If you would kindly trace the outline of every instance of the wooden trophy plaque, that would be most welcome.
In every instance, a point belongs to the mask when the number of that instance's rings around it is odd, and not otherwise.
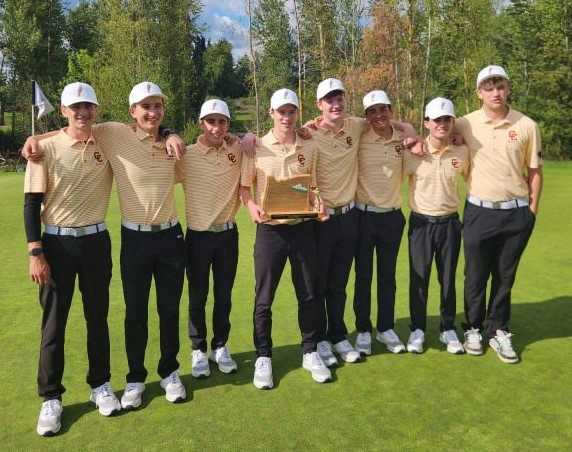
[[[267,216],[270,220],[281,219],[314,218],[318,218],[318,213],[312,207],[310,200],[310,191],[311,175],[300,175],[284,180],[276,180],[273,176],[268,177],[265,190],[262,195],[262,207]]]

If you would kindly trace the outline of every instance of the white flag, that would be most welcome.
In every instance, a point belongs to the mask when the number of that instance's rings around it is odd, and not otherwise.
[[[39,119],[44,116],[54,111],[54,108],[45,95],[40,87],[37,82],[33,81],[34,87],[34,100],[33,105],[38,108],[37,119]]]

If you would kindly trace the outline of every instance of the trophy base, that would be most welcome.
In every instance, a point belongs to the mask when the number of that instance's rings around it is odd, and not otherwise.
[[[306,219],[318,218],[319,214],[318,212],[272,212],[274,213],[267,214],[271,220],[288,219],[299,219],[308,218]]]

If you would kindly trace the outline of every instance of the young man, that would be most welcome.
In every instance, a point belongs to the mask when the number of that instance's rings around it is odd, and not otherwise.
[[[317,149],[313,140],[304,140],[297,135],[295,128],[298,117],[299,100],[292,90],[280,89],[274,93],[271,99],[270,114],[273,120],[273,129],[264,136],[257,147],[254,159],[248,158],[243,159],[241,183],[241,197],[257,227],[254,253],[255,273],[254,342],[257,354],[253,383],[258,389],[269,389],[273,387],[272,366],[272,340],[271,336],[272,318],[271,308],[276,290],[287,259],[291,265],[293,282],[298,302],[298,314],[299,326],[302,334],[303,368],[311,372],[312,377],[318,384],[331,380],[331,374],[316,351],[317,343],[316,337],[317,329],[316,272],[318,271],[315,229],[314,222],[305,219],[271,220],[262,209],[262,197],[270,177],[280,180],[288,180],[299,175],[312,175],[312,185],[315,186]],[[255,198],[251,197],[251,189],[255,185]]]
[[[238,232],[234,217],[240,205],[239,191],[242,155],[237,141],[231,141],[229,136],[230,114],[227,104],[221,100],[213,99],[202,104],[199,117],[202,133],[195,144],[188,146],[187,151],[181,162],[181,175],[185,196],[187,224],[186,242],[187,258],[187,273],[189,285],[189,334],[192,344],[192,375],[197,378],[210,376],[209,357],[207,351],[205,308],[209,287],[209,278],[211,265],[214,285],[213,330],[210,359],[217,364],[222,373],[236,372],[237,364],[231,357],[226,345],[230,330],[231,295],[238,263]]]
[[[410,301],[411,331],[407,345],[407,351],[415,353],[423,353],[427,315],[428,290],[432,263],[434,257],[441,287],[440,306],[441,319],[440,330],[440,341],[445,344],[448,352],[454,354],[461,354],[465,352],[455,332],[456,299],[455,277],[461,241],[461,226],[458,213],[459,204],[458,187],[458,176],[467,177],[469,169],[469,155],[466,146],[454,146],[450,140],[455,118],[454,107],[450,100],[442,98],[435,98],[427,104],[425,111],[425,128],[430,132],[426,142],[429,153],[422,157],[405,154],[403,175],[409,179],[409,199],[411,211],[409,222]]]
[[[129,96],[130,115],[136,122],[135,134],[121,123],[103,123],[98,126],[95,133],[110,161],[117,187],[122,218],[121,239],[121,273],[126,310],[125,319],[125,339],[129,370],[127,377],[127,385],[121,400],[123,408],[132,409],[140,406],[147,372],[144,363],[148,334],[148,303],[152,277],[155,281],[160,330],[160,344],[161,356],[157,369],[161,379],[160,385],[165,391],[168,402],[182,402],[186,397],[186,391],[178,376],[179,326],[179,304],[183,286],[185,263],[183,233],[177,218],[174,195],[175,173],[175,159],[166,152],[164,140],[159,136],[159,128],[164,116],[164,95],[155,83],[143,82],[134,86]]]
[[[347,339],[347,329],[344,322],[344,316],[346,297],[346,287],[354,255],[358,232],[358,212],[354,207],[358,171],[357,156],[361,135],[365,126],[364,119],[348,116],[345,111],[345,88],[340,80],[330,78],[319,83],[317,90],[317,104],[322,116],[315,121],[317,129],[313,134],[319,150],[317,169],[317,178],[322,199],[330,218],[316,225],[318,252],[318,260],[320,271],[318,277],[318,302],[319,310],[318,351],[325,364],[331,366],[338,362],[333,350],[346,362],[353,363],[360,361],[360,353],[356,351]]]
[[[361,136],[358,154],[358,176],[356,198],[356,207],[359,212],[358,241],[355,263],[355,274],[354,307],[357,335],[355,346],[356,350],[365,355],[371,355],[371,287],[373,272],[373,253],[375,248],[377,258],[377,308],[376,337],[378,341],[384,344],[390,352],[397,353],[405,351],[405,347],[394,330],[396,279],[395,275],[398,252],[405,223],[405,219],[401,210],[401,191],[404,134],[392,126],[393,115],[390,99],[384,91],[376,90],[366,94],[362,100],[369,129]]]
[[[510,108],[508,101],[510,86],[508,75],[502,67],[493,65],[483,69],[477,76],[477,93],[482,102],[482,108],[463,117],[457,123],[457,129],[462,135],[470,151],[471,159],[471,168],[468,181],[468,196],[464,216],[465,286],[465,311],[468,327],[465,336],[465,348],[468,354],[479,355],[483,353],[482,334],[489,338],[489,344],[503,362],[516,363],[520,359],[513,347],[509,330],[511,294],[519,262],[533,229],[538,209],[543,180],[540,130],[537,124],[525,115]],[[489,276],[491,280],[490,296],[487,308],[486,292]]]
[[[30,261],[30,278],[40,285],[40,303],[43,311],[38,379],[38,393],[44,398],[37,425],[37,434],[50,437],[61,429],[62,396],[65,391],[63,384],[65,331],[77,275],[81,292],[87,328],[87,346],[89,366],[87,382],[92,388],[90,397],[102,415],[108,416],[120,410],[121,406],[110,385],[110,349],[107,319],[109,303],[109,285],[112,271],[111,244],[104,220],[107,210],[112,181],[110,164],[92,135],[92,126],[95,122],[98,102],[93,88],[85,83],[71,83],[64,88],[61,98],[61,112],[68,122],[68,126],[40,144],[44,157],[41,162],[29,162],[26,170],[24,215]],[[41,237],[41,222],[44,222],[44,233]]]

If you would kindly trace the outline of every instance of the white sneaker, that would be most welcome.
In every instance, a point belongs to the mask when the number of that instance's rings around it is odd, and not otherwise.
[[[169,402],[174,403],[178,403],[184,401],[186,398],[186,392],[185,388],[180,379],[178,374],[178,370],[172,372],[169,376],[165,378],[160,381],[160,386],[165,390],[166,398]]]
[[[91,389],[90,400],[95,404],[98,409],[100,414],[104,416],[110,416],[120,411],[121,409],[121,405],[114,393],[109,382],[106,382],[98,387]]]
[[[123,409],[128,410],[136,409],[140,407],[142,403],[142,395],[145,390],[145,384],[140,382],[134,382],[130,383],[127,383],[126,387],[121,398],[121,405]]]
[[[258,357],[255,362],[255,369],[254,373],[253,382],[254,386],[259,389],[273,389],[272,365],[270,357]]]
[[[210,376],[210,368],[207,354],[199,350],[193,350],[191,356],[192,360],[192,364],[191,375],[195,378],[205,378]]]
[[[360,361],[361,357],[360,353],[354,349],[348,340],[343,340],[333,345],[334,350],[339,354],[343,361],[350,363],[355,363]]]
[[[478,329],[472,328],[464,332],[465,341],[464,346],[465,350],[468,354],[478,356],[483,354],[482,337]]]
[[[232,373],[237,371],[237,364],[235,360],[233,360],[227,347],[223,346],[218,348],[211,352],[209,359],[216,363],[220,372],[227,374]]]
[[[359,332],[356,338],[355,349],[361,354],[363,354],[368,356],[371,355],[371,332]]]
[[[439,338],[442,343],[446,345],[447,352],[453,354],[464,354],[465,351],[463,346],[459,340],[455,330],[448,330],[441,332]]]
[[[495,336],[489,340],[489,344],[497,354],[497,355],[501,361],[512,364],[518,362],[519,358],[517,354],[512,345],[511,338],[513,334],[501,330],[497,330]]]
[[[407,344],[407,351],[411,353],[415,353],[419,354],[424,352],[424,348],[423,348],[425,336],[423,330],[417,329],[411,332]]]
[[[405,346],[393,329],[389,329],[383,332],[377,331],[376,338],[379,342],[385,345],[388,351],[392,353],[398,354],[403,352],[406,350]]]
[[[317,346],[317,350],[322,360],[327,367],[330,367],[338,364],[338,360],[333,353],[332,346],[330,342],[325,340],[318,342]]]
[[[315,381],[319,383],[323,383],[331,381],[332,377],[331,372],[328,368],[324,363],[320,356],[317,352],[312,352],[303,354],[303,368],[311,372],[312,377]]]
[[[41,436],[53,436],[58,433],[61,428],[61,415],[63,410],[61,401],[56,399],[44,401],[42,404],[37,424],[37,433]]]

